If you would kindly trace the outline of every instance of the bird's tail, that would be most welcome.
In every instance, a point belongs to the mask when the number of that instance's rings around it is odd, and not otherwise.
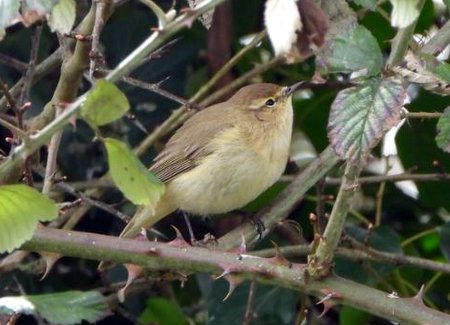
[[[169,214],[177,209],[172,203],[166,194],[161,199],[158,203],[156,207],[147,206],[143,206],[139,207],[130,221],[123,230],[119,237],[128,238],[133,238],[137,237],[140,232],[142,228],[150,228],[160,220]],[[107,267],[108,263],[101,261],[98,267],[98,270],[103,270]]]
[[[123,230],[119,237],[128,238],[134,238],[140,233],[142,228],[146,229],[150,228],[154,225],[160,220],[172,212],[176,210],[176,208],[171,201],[167,195],[163,195],[163,196],[155,207],[151,206],[143,206],[139,207],[130,221]]]

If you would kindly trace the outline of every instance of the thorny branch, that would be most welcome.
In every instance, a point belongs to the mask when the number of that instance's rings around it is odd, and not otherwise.
[[[322,298],[333,292],[332,298],[338,303],[354,306],[390,320],[418,324],[427,323],[444,324],[450,322],[450,315],[425,307],[420,297],[414,298],[401,298],[391,299],[387,293],[347,280],[331,276],[320,281],[310,279],[306,281],[304,274],[305,265],[270,259],[259,258],[245,254],[232,253],[221,251],[211,254],[211,248],[192,247],[186,242],[182,249],[169,243],[147,242],[74,231],[68,231],[46,228],[39,228],[33,238],[21,247],[26,250],[54,252],[69,256],[100,260],[110,260],[119,263],[128,263],[145,266],[157,270],[166,270],[175,269],[186,274],[199,271],[215,274],[224,273],[225,278],[232,273],[234,278],[243,280],[247,279],[259,282],[275,284],[310,294]]]

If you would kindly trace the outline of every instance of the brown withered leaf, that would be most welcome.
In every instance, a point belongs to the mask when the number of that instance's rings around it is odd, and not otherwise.
[[[425,57],[421,58],[412,51],[408,51],[405,56],[401,64],[397,66],[391,67],[391,70],[408,81],[419,85],[427,90],[440,95],[450,95],[450,83],[448,79],[448,64],[439,62],[433,57]]]
[[[309,55],[318,48],[319,48],[325,43],[325,37],[329,27],[328,17],[315,3],[310,0],[304,0],[300,1],[297,1],[297,4],[303,27],[301,31],[297,32],[297,46],[301,55],[304,57]]]
[[[439,119],[436,126],[437,129],[436,142],[439,148],[446,152],[450,152],[450,107],[448,107],[444,110],[443,114]]]

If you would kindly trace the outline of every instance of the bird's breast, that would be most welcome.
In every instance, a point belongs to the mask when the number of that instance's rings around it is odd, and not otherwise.
[[[226,130],[212,140],[213,149],[211,154],[203,158],[195,168],[178,176],[168,184],[167,190],[180,209],[196,214],[204,215],[219,214],[243,207],[276,182],[283,172],[288,158],[291,135],[291,120],[285,127],[277,129],[270,133],[260,135],[257,143],[251,141],[242,129],[235,127]]]

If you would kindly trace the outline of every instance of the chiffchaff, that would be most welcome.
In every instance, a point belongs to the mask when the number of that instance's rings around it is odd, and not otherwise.
[[[166,186],[165,192],[156,206],[148,206],[140,207],[132,219],[122,232],[121,237],[135,237],[142,228],[149,228],[161,219],[177,209],[202,216],[225,213],[242,207],[251,201],[278,180],[284,170],[288,159],[293,119],[291,96],[300,83],[296,84],[291,87],[283,87],[273,84],[262,83],[244,86],[228,100],[208,107],[195,114],[180,127],[168,142],[163,150],[155,159],[150,169]]]

